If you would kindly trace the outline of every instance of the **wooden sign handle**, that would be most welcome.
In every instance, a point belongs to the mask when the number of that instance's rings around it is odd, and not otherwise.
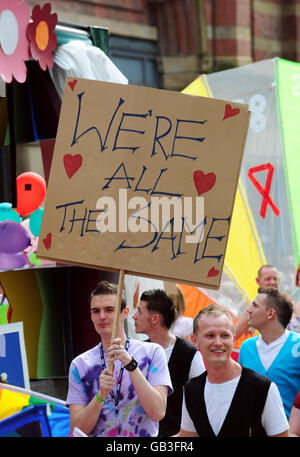
[[[124,284],[125,270],[120,270],[118,288],[117,300],[115,310],[113,324],[111,340],[115,339],[117,336],[118,325],[120,314],[121,309],[122,295]],[[110,362],[108,367],[113,371],[114,367],[114,363]]]

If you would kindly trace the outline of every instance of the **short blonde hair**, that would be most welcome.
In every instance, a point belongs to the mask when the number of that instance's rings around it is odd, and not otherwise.
[[[234,324],[231,316],[229,312],[219,306],[218,306],[214,304],[209,305],[198,312],[193,321],[193,333],[196,334],[198,327],[199,321],[202,317],[206,316],[210,316],[217,317],[224,316],[228,318],[232,325],[232,331],[234,335]]]

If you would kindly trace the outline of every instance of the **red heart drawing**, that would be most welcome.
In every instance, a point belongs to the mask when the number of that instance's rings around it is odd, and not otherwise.
[[[202,171],[200,170],[196,170],[193,174],[193,178],[196,189],[197,189],[198,195],[200,195],[208,191],[214,187],[216,180],[216,176],[213,172],[206,174]]]
[[[52,239],[52,234],[53,233],[49,232],[46,237],[46,238],[43,239],[44,247],[45,245],[46,249],[49,249],[51,247]]]
[[[72,80],[74,81],[69,81],[68,84],[72,91],[74,90],[74,88],[78,81],[77,79]]]
[[[79,154],[74,155],[70,154],[65,154],[63,158],[63,160],[66,172],[69,178],[70,179],[78,170],[81,167],[82,163],[82,156]]]
[[[240,109],[238,108],[232,108],[230,104],[226,104],[225,108],[225,112],[224,115],[223,120],[230,117],[234,116],[240,113]]]
[[[220,271],[216,269],[213,266],[209,271],[207,275],[207,277],[212,277],[217,276],[220,272]]]

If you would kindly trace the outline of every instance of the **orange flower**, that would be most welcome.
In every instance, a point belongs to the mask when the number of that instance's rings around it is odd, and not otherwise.
[[[53,67],[53,56],[52,52],[55,50],[57,43],[57,37],[54,31],[57,21],[57,14],[55,13],[51,14],[51,3],[45,3],[42,8],[38,5],[35,5],[32,11],[32,21],[27,28],[27,35],[30,45],[30,51],[33,59],[39,62],[40,67],[45,70]]]

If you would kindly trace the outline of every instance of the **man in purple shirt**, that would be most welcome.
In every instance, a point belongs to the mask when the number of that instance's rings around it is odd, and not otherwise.
[[[157,436],[158,430],[158,422],[165,416],[167,395],[172,391],[172,387],[166,359],[163,349],[158,344],[141,342],[127,337],[124,330],[124,322],[129,310],[126,304],[122,302],[116,340],[111,340],[117,293],[117,285],[101,281],[90,297],[90,304],[91,318],[95,329],[101,338],[101,342],[93,348],[78,356],[72,361],[69,372],[69,389],[66,404],[69,405],[70,413],[71,430],[76,427],[89,436],[113,437],[118,436]],[[114,364],[114,371],[110,370],[109,365],[112,360]]]

